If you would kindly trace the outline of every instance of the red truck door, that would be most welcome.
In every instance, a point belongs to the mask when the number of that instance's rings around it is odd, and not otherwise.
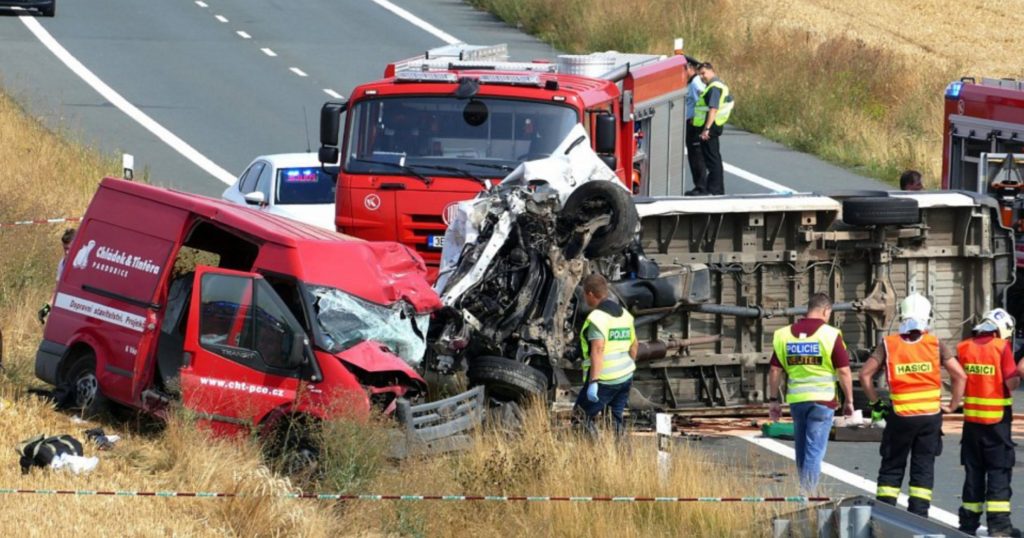
[[[312,357],[303,329],[271,286],[256,274],[197,266],[185,340],[186,364],[181,370],[182,403],[219,433],[230,433],[249,430],[275,409],[290,405],[296,400],[303,364]]]

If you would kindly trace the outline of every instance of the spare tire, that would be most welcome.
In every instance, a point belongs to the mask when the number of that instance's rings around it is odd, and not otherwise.
[[[547,391],[547,379],[539,370],[520,362],[501,357],[491,356],[479,356],[469,361],[467,375],[472,385],[483,385],[487,392],[488,396],[500,401],[513,401],[520,402],[530,397],[543,396]]]
[[[585,251],[586,257],[595,258],[606,256],[620,252],[630,245],[633,240],[639,225],[639,217],[631,195],[622,185],[614,181],[595,180],[584,183],[571,193],[561,211],[560,224],[563,229],[571,229],[596,217],[607,214],[611,217],[611,223],[597,230],[593,236]]]
[[[843,221],[853,225],[899,225],[916,224],[920,222],[920,212],[917,200],[909,198],[897,197],[865,197],[861,198],[850,198],[842,201]]]

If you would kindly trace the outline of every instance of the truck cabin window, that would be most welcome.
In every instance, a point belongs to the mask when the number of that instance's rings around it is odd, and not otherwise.
[[[458,99],[453,96],[433,97],[415,97],[366,99],[353,106],[347,142],[345,170],[350,173],[376,173],[403,174],[398,166],[425,166],[416,172],[431,175],[430,166],[457,167],[479,176],[502,177],[508,172],[501,168],[517,165],[521,160],[547,157],[581,119],[575,110],[562,104],[481,97]]]

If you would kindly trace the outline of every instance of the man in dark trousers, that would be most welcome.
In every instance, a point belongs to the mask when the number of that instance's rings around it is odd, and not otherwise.
[[[1012,470],[1015,464],[1015,445],[1011,437],[1012,419],[1012,393],[1020,384],[1017,366],[1014,362],[1011,343],[1015,320],[1000,307],[985,314],[981,323],[973,328],[973,336],[957,345],[958,359],[967,376],[964,400],[964,423],[961,446],[961,463],[965,469],[965,480],[962,493],[962,505],[959,511],[959,529],[969,534],[977,533],[982,513],[987,511],[988,536],[1021,536],[1020,530],[1013,528],[1010,518],[1010,507]]]
[[[793,324],[775,331],[773,339],[773,354],[770,364],[768,393],[771,420],[776,421],[781,417],[781,405],[778,394],[783,371],[787,377],[786,399],[793,419],[796,460],[801,489],[805,495],[813,495],[816,491],[834,414],[837,407],[836,384],[838,379],[845,396],[844,415],[852,415],[852,377],[847,350],[840,330],[827,323],[832,313],[832,300],[827,294],[816,293],[808,301],[806,317]]]
[[[719,145],[719,139],[734,107],[734,100],[728,88],[716,75],[712,64],[705,62],[699,66],[699,75],[706,85],[696,104],[693,125],[701,130],[698,137],[701,141],[701,147],[707,172],[706,191],[692,194],[724,195],[724,168]],[[701,189],[698,184],[695,190]]]
[[[958,407],[963,394],[965,375],[958,362],[934,334],[927,332],[931,316],[931,304],[924,296],[914,293],[901,302],[899,334],[888,335],[872,353],[860,371],[860,383],[871,403],[873,419],[881,418],[889,407],[881,402],[873,385],[874,376],[884,365],[889,386],[892,413],[887,418],[880,449],[882,459],[878,474],[876,497],[879,501],[895,505],[900,493],[909,455],[911,457],[908,511],[923,517],[928,517],[934,482],[934,460],[942,451],[942,412]],[[941,408],[942,379],[940,365],[946,368],[952,383],[952,395],[949,408]]]
[[[686,131],[685,140],[688,161],[694,187],[691,191],[686,191],[685,195],[700,195],[707,192],[707,170],[705,165],[700,136],[702,129],[693,125],[696,104],[704,90],[706,86],[698,73],[700,62],[693,58],[687,56],[686,72],[688,81],[685,108]]]
[[[584,300],[592,310],[584,322],[580,336],[583,359],[583,377],[584,387],[575,403],[586,414],[586,428],[589,433],[596,435],[594,418],[606,408],[610,408],[615,422],[616,436],[625,434],[623,414],[629,398],[638,345],[632,316],[619,304],[609,299],[608,282],[602,275],[595,273],[586,277],[583,282]]]

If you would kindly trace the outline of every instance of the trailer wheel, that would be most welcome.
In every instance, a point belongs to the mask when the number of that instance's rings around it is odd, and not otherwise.
[[[95,354],[90,351],[76,358],[69,368],[65,381],[69,386],[72,407],[84,418],[92,418],[102,414],[108,410],[108,401],[101,391],[96,373],[96,363]]]
[[[916,224],[920,222],[920,211],[916,200],[908,198],[894,197],[865,197],[861,198],[850,198],[842,201],[843,221],[853,225],[897,225]]]
[[[467,375],[472,385],[483,385],[487,392],[488,396],[500,401],[513,401],[520,402],[531,397],[543,397],[547,390],[547,379],[539,370],[520,362],[501,357],[489,356],[480,356],[469,361]]]
[[[570,194],[561,212],[560,223],[562,229],[571,229],[589,220],[606,214],[611,216],[611,222],[595,232],[585,251],[586,256],[590,258],[599,258],[620,252],[630,245],[633,240],[639,225],[639,217],[629,191],[611,181],[591,181],[583,184]]]

